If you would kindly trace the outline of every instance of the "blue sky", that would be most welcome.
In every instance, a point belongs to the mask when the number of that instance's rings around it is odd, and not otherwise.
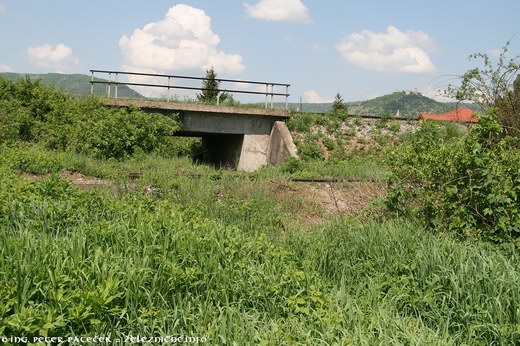
[[[467,60],[470,53],[486,52],[493,56],[512,37],[510,51],[512,56],[520,54],[519,0],[448,0],[422,1],[396,0],[392,1],[314,0],[209,0],[181,1],[91,0],[87,1],[53,0],[0,0],[0,70],[27,73],[59,72],[88,74],[90,69],[113,69],[203,76],[205,67],[214,66],[220,78],[230,78],[290,83],[291,102],[297,102],[301,96],[307,102],[330,101],[338,90],[349,101],[366,99],[400,90],[418,90],[429,96],[447,84],[447,76],[461,74],[475,65]]]

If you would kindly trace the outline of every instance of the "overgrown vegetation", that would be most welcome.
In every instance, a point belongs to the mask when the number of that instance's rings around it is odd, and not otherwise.
[[[0,300],[0,336],[37,336],[104,335],[114,339],[132,335],[151,336],[172,335],[204,337],[210,345],[354,345],[393,344],[430,345],[519,345],[520,258],[517,243],[519,176],[518,141],[504,133],[491,112],[466,133],[455,126],[424,122],[418,132],[399,139],[406,124],[385,119],[373,121],[365,149],[347,147],[364,127],[363,120],[337,112],[325,115],[297,114],[288,122],[298,141],[301,158],[251,174],[195,166],[188,158],[176,157],[183,147],[168,135],[179,127],[177,121],[143,113],[137,109],[107,110],[94,99],[76,100],[26,79],[15,83],[0,81]],[[388,213],[382,202],[374,201],[362,215],[343,214],[312,214],[316,195],[283,195],[297,189],[286,177],[343,177],[381,183],[393,176],[388,203],[398,214]],[[102,187],[84,190],[62,176],[64,172],[78,172],[104,179]]]
[[[0,78],[0,143],[14,143],[18,141],[42,143],[47,148],[57,150],[67,150],[91,155],[97,158],[113,158],[118,160],[130,157],[135,154],[156,152],[165,155],[186,154],[195,143],[181,139],[173,138],[172,134],[180,128],[177,119],[146,113],[136,108],[105,108],[96,98],[76,99],[67,94],[41,85],[40,80],[32,80],[27,77],[14,82],[8,81]]]
[[[481,237],[495,241],[515,241],[520,235],[520,153],[518,140],[512,137],[504,137],[502,128],[496,120],[492,110],[486,115],[481,116],[479,123],[473,126],[467,135],[460,137],[447,136],[436,123],[425,122],[418,133],[399,148],[389,160],[394,172],[389,200],[390,206],[395,210],[420,216],[434,231],[453,232],[463,237]]]
[[[1,293],[0,332],[4,335],[108,335],[115,338],[127,335],[190,335],[207,337],[210,344],[271,344],[296,343],[358,344],[369,343],[458,344],[491,343],[514,344],[519,341],[518,320],[515,297],[519,296],[518,252],[512,248],[497,249],[488,244],[456,241],[449,237],[424,231],[419,225],[407,220],[368,220],[361,222],[341,217],[303,232],[293,218],[302,206],[293,201],[292,209],[282,209],[264,183],[224,172],[217,183],[210,177],[191,178],[176,175],[180,169],[196,169],[185,162],[172,171],[181,162],[156,160],[130,162],[133,171],[140,170],[144,175],[129,188],[126,182],[114,190],[82,190],[53,174],[65,169],[85,169],[106,176],[117,176],[126,163],[99,161],[47,151],[11,148],[0,162],[0,242]],[[19,177],[17,169],[51,174],[39,182]],[[143,192],[150,184],[156,189],[152,195]]]
[[[441,133],[439,126],[425,122],[419,132],[396,151],[389,161],[394,173],[388,204],[394,211],[415,213],[434,230],[454,233],[462,237],[475,237],[493,241],[520,244],[520,136],[520,104],[517,95],[519,86],[517,77],[520,67],[515,59],[507,60],[507,44],[495,64],[486,54],[474,54],[470,58],[483,60],[483,68],[474,68],[463,75],[460,88],[451,88],[447,91],[459,99],[469,99],[487,109],[480,114],[478,124],[472,126],[467,134],[461,137],[452,138]]]

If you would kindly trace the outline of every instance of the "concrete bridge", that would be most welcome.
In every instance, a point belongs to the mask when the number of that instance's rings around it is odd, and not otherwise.
[[[177,114],[182,125],[181,131],[176,134],[180,136],[201,137],[204,149],[202,157],[203,161],[219,166],[223,166],[245,171],[254,171],[265,165],[282,163],[287,157],[297,157],[296,149],[289,131],[286,126],[285,122],[290,116],[287,110],[221,106],[135,99],[116,99],[108,98],[103,101],[106,105],[121,107],[136,106],[144,111],[159,113],[169,117]]]

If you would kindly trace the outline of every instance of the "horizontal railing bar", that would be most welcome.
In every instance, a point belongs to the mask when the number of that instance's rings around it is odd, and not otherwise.
[[[201,77],[195,77],[176,75],[169,75],[148,73],[128,72],[117,71],[103,70],[90,70],[91,73],[119,74],[124,75],[131,75],[144,76],[157,77],[186,79],[195,80],[207,80],[207,78]],[[218,79],[217,77],[216,81],[225,82],[232,82],[253,84],[262,85],[287,86],[287,87],[291,86],[290,84],[263,82],[243,80],[223,79]]]
[[[202,91],[207,90],[213,90],[211,89],[202,88],[196,87],[191,87],[173,86],[152,84],[140,83],[121,82],[109,81],[90,81],[91,84],[97,84],[120,85],[138,86],[149,87],[154,87],[172,89],[198,90]],[[219,91],[223,92],[242,93],[246,94],[267,95],[280,96],[284,96],[288,97],[291,94],[281,93],[263,92],[259,92],[239,90],[223,89],[219,89]]]

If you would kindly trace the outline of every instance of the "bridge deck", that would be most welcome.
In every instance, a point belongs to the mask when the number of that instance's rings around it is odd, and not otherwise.
[[[143,109],[156,110],[167,110],[185,112],[193,112],[210,113],[232,115],[240,115],[249,116],[256,115],[265,117],[266,116],[271,116],[277,118],[289,118],[290,114],[289,111],[280,109],[269,109],[259,108],[241,107],[223,106],[187,103],[164,101],[143,100],[133,99],[109,99],[107,98],[102,101],[105,105],[122,107],[133,106]]]

